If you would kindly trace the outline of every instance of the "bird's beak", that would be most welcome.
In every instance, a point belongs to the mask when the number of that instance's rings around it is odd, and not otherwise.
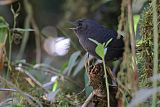
[[[74,30],[78,28],[76,26],[77,24],[75,22],[69,21],[69,24],[72,26],[68,29]]]
[[[72,30],[78,29],[76,28],[68,28]]]

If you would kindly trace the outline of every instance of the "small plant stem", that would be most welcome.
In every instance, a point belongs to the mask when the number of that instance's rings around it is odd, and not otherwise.
[[[8,64],[7,73],[6,77],[8,78],[9,76],[9,72],[11,68],[10,67],[12,54],[12,48],[13,36],[13,32],[10,32],[10,30],[8,35],[9,37],[9,47],[8,60]],[[17,15],[16,17],[15,13],[13,13],[13,29],[16,28],[16,21]]]
[[[105,62],[104,57],[103,60],[103,65],[105,76],[105,80],[107,93],[107,107],[110,107],[110,103],[109,92],[109,86],[107,76],[108,78],[107,74]]]
[[[152,1],[153,15],[153,30],[154,40],[153,38],[154,42],[154,46],[153,44],[154,48],[154,51],[153,49],[154,54],[153,59],[153,76],[156,76],[158,71],[158,29],[157,22],[158,24],[157,18],[158,14],[157,16],[157,8],[156,1],[158,0],[154,0]],[[156,107],[157,97],[156,92],[154,95],[153,93],[152,102],[152,107]],[[153,88],[157,88],[157,80],[154,80],[153,83]]]
[[[128,0],[128,17],[129,29],[130,33],[131,47],[132,57],[133,61],[132,59],[133,63],[133,69],[134,73],[133,84],[134,91],[138,90],[137,89],[138,81],[137,75],[138,75],[137,69],[136,58],[136,51],[135,47],[136,47],[135,35],[134,28],[134,24],[132,10],[132,4],[131,0]]]
[[[94,96],[94,95],[93,91],[88,97],[82,106],[83,107],[88,107],[89,104]]]
[[[24,27],[26,29],[30,28],[30,24],[32,15],[32,11],[30,5],[28,5],[28,0],[24,0],[23,2],[24,4],[24,8],[26,12],[27,16],[26,15]],[[22,57],[26,48],[27,43],[29,39],[29,36],[30,32],[24,32],[24,34],[20,48],[19,52],[17,56],[17,58],[19,61]]]
[[[11,68],[10,69],[11,60],[11,56],[12,52],[11,54],[12,50],[12,35],[9,31],[9,36],[8,34],[9,38],[9,47],[8,60],[8,65],[6,77],[8,80],[9,76],[9,72]]]

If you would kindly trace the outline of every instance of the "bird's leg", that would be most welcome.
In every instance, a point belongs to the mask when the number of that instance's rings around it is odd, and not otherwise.
[[[116,78],[113,72],[112,71],[109,66],[106,66],[107,71],[109,74],[112,80],[116,81]]]
[[[111,67],[106,66],[107,72],[108,72],[110,77],[111,77],[112,83],[111,85],[113,86],[117,86],[116,82],[116,78],[115,75],[110,68]]]

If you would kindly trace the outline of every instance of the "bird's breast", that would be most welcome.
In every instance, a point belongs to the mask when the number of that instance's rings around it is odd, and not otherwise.
[[[92,55],[95,56],[97,56],[95,52],[96,44],[89,40],[89,38],[82,38],[80,39],[79,40],[79,41],[83,48]]]

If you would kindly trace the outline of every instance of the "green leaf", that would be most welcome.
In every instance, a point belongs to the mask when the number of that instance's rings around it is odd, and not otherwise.
[[[134,24],[134,30],[136,33],[138,23],[140,18],[140,15],[135,15],[133,16]]]
[[[105,45],[106,48],[112,40],[114,38],[110,38],[112,39],[109,39]]]
[[[80,53],[80,51],[77,51],[73,53],[70,58],[69,61],[67,68],[64,70],[64,73],[67,73],[67,75],[70,75],[73,68],[77,63],[77,58],[79,57]]]
[[[88,39],[98,45],[99,43],[95,40],[91,38],[88,38]]]
[[[87,57],[87,54],[83,56],[76,67],[73,73],[73,77],[75,77],[82,69],[83,67],[84,69],[84,63]]]
[[[3,17],[0,16],[0,28],[8,28],[10,26],[8,24]]]
[[[3,17],[0,17],[0,48],[1,48],[5,45],[7,38],[9,29],[8,24],[4,19]]]
[[[9,25],[1,24],[0,22],[0,28],[7,28],[8,26]],[[0,20],[1,20],[1,19],[0,18]]]
[[[87,38],[91,41],[94,42],[97,46],[95,50],[95,51],[99,57],[100,56],[103,60],[104,56],[104,51],[105,47],[104,46],[104,42],[103,44],[99,43],[95,40],[91,38]]]
[[[52,91],[55,92],[57,90],[58,86],[58,81],[56,80],[53,86]]]
[[[91,38],[88,38],[88,39],[96,44],[97,44],[97,46],[95,50],[95,51],[99,57],[100,56],[103,60],[105,56],[105,53],[106,55],[105,49],[112,40],[114,38],[109,39],[106,43],[99,43],[95,40]]]
[[[105,48],[104,45],[99,43],[96,48],[95,50],[97,54],[98,55],[103,59],[105,55],[105,50],[104,52]]]

